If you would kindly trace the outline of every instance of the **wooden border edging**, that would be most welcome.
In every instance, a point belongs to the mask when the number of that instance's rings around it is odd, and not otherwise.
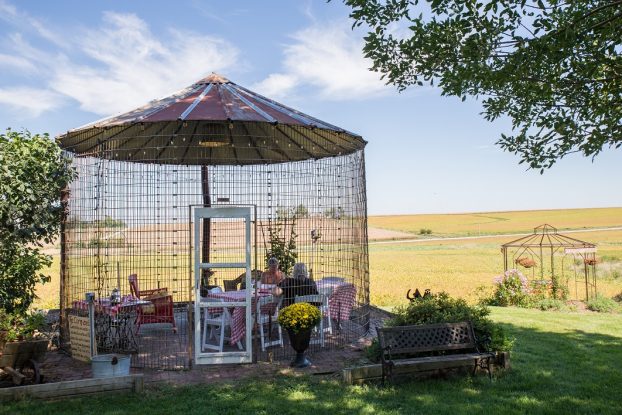
[[[370,365],[348,368],[343,369],[342,374],[343,382],[349,385],[357,384],[361,384],[367,381],[381,380],[382,372],[382,364],[373,364]]]
[[[382,364],[373,364],[369,365],[342,369],[342,378],[344,383],[349,385],[360,384],[370,381],[380,381],[382,376]],[[504,369],[510,369],[510,352],[498,352],[494,362],[495,368]]]
[[[49,399],[77,397],[105,392],[120,392],[124,391],[128,392],[141,393],[144,388],[144,380],[142,374],[134,374],[132,375],[104,378],[77,380],[25,386],[4,388],[0,389],[0,402],[5,401],[19,400],[27,398],[42,399]]]

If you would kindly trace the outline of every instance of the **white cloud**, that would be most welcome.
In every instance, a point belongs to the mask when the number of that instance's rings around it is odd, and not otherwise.
[[[74,65],[67,61],[57,71],[50,84],[53,89],[78,101],[82,109],[103,115],[129,110],[142,105],[154,98],[166,95],[190,84],[211,71],[221,71],[234,65],[238,55],[237,49],[222,39],[194,33],[170,30],[167,42],[162,42],[153,35],[144,21],[134,15],[108,12],[104,16],[102,28],[89,31],[77,47],[100,64],[95,66]]]
[[[284,53],[283,70],[269,76],[255,86],[260,92],[283,96],[297,86],[308,85],[318,88],[320,96],[324,99],[340,100],[372,97],[388,92],[391,88],[384,85],[377,73],[370,71],[371,61],[363,57],[362,50],[363,43],[361,37],[350,30],[350,24],[345,21],[338,21],[331,24],[314,24],[292,35],[293,43],[285,46]]]
[[[36,114],[63,104],[59,96],[70,97],[78,102],[81,109],[101,115],[109,115],[141,106],[152,99],[170,94],[188,85],[213,71],[223,71],[236,65],[239,53],[237,49],[223,39],[193,32],[170,29],[166,35],[159,38],[154,35],[145,21],[133,14],[105,12],[99,28],[82,29],[82,33],[65,33],[73,39],[62,52],[50,52],[53,48],[36,48],[26,40],[22,32],[9,35],[11,54],[0,54],[0,66],[36,70],[47,87],[37,91],[46,96],[42,103],[32,99],[30,95],[10,95],[11,89],[5,89],[5,98],[0,103],[20,109],[31,107]],[[0,12],[5,12],[4,20],[25,15],[6,2],[0,0]],[[49,41],[58,36],[54,33],[45,34],[38,30],[37,35]],[[4,55],[12,59],[3,60]],[[51,63],[45,66],[42,62]]]
[[[276,96],[282,97],[286,95],[297,86],[299,81],[294,75],[288,74],[275,73],[268,76],[268,77],[260,82],[253,85],[251,89],[256,90],[269,97]]]
[[[24,12],[20,11],[12,5],[4,0],[0,0],[0,19],[20,29],[26,28],[28,30],[32,30],[45,39],[59,46],[65,47],[67,44],[61,36],[48,28],[48,23],[42,21]]]
[[[19,112],[24,112],[29,116],[36,117],[46,111],[54,109],[61,105],[64,98],[60,95],[51,91],[41,89],[26,87],[16,87],[10,88],[0,89],[0,104],[4,104]]]
[[[0,66],[5,68],[14,69],[20,71],[32,72],[36,70],[35,65],[29,60],[25,58],[20,56],[16,56],[5,54],[0,53]]]

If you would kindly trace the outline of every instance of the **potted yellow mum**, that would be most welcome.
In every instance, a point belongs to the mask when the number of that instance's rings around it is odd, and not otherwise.
[[[308,303],[296,303],[282,309],[279,313],[278,322],[283,328],[287,330],[291,346],[297,353],[295,359],[290,366],[298,368],[303,368],[308,366],[312,363],[306,358],[304,354],[309,345],[311,333],[313,329],[320,321],[321,315],[318,308]]]

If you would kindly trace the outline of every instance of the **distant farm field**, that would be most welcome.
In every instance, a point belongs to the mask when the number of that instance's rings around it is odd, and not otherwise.
[[[500,245],[509,240],[506,236],[480,239],[406,243],[370,243],[370,290],[372,303],[382,306],[389,306],[407,302],[405,295],[409,288],[430,289],[435,292],[442,291],[474,301],[477,299],[477,288],[481,286],[492,287],[494,277],[503,273],[503,260],[500,250]],[[599,257],[604,261],[597,266],[598,292],[610,297],[622,292],[622,231],[598,231],[571,235],[597,244]],[[571,263],[564,275],[574,281],[574,270]],[[574,294],[574,284],[569,288]]]
[[[382,216],[370,216],[368,221],[369,226],[389,230],[419,234],[422,229],[428,229],[432,232],[430,236],[444,237],[488,235],[531,232],[534,227],[547,223],[556,227],[560,230],[593,228],[617,227],[622,226],[622,208],[594,208],[587,209],[542,210],[526,211],[496,212],[454,214],[433,214]]]
[[[385,234],[370,231],[370,243],[370,292],[372,304],[383,306],[392,306],[406,302],[405,294],[409,288],[430,289],[435,292],[442,291],[474,301],[477,297],[477,287],[492,288],[492,279],[503,271],[503,261],[500,251],[500,245],[516,237],[498,236],[468,239],[438,240],[424,240],[412,242],[386,241],[380,239],[397,237],[404,238],[406,234]],[[473,223],[480,221],[481,233],[496,235],[503,233],[527,233],[540,224],[549,223],[561,229],[608,228],[622,226],[622,208],[518,212],[508,212],[456,215],[423,215],[380,217],[369,217],[370,227],[391,229],[397,231],[418,232],[420,227],[431,228],[435,237],[454,237],[458,235],[473,235]],[[567,234],[572,237],[596,243],[598,247],[598,257],[603,261],[597,265],[598,292],[610,297],[622,292],[622,230],[591,231]],[[55,254],[54,263],[49,272],[53,281],[38,288],[39,299],[35,305],[47,308],[57,307],[59,287],[59,258]],[[574,267],[569,263],[564,275],[574,281]],[[485,218],[504,218],[495,221]],[[575,291],[571,285],[571,294]]]

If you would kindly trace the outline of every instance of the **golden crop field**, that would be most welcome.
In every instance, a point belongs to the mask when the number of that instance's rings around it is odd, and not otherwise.
[[[495,212],[452,214],[433,214],[382,216],[370,216],[368,222],[370,227],[374,227],[417,234],[423,229],[430,229],[433,236],[447,237],[452,236],[469,236],[531,232],[534,227],[547,223],[561,230],[572,229],[613,227],[622,226],[622,208],[593,208],[591,209],[573,209]]]
[[[503,260],[500,250],[500,245],[509,240],[506,236],[480,239],[388,244],[384,243],[370,243],[370,293],[372,303],[381,306],[389,306],[407,302],[405,295],[409,288],[430,289],[434,292],[445,291],[454,296],[462,297],[474,302],[477,298],[476,289],[481,286],[492,288],[493,278],[503,273]],[[578,234],[580,239],[598,244],[598,256],[604,261],[597,268],[597,284],[598,292],[609,297],[622,293],[622,231],[599,231]],[[564,275],[574,281],[574,271],[570,264]],[[571,294],[574,294],[574,285],[570,284]]]
[[[409,288],[430,289],[435,292],[442,291],[474,301],[477,287],[484,286],[492,289],[492,279],[503,271],[503,261],[499,246],[515,237],[494,236],[476,239],[429,241],[424,240],[411,243],[395,241],[370,241],[370,291],[372,304],[383,306],[390,306],[406,302],[405,294]],[[554,211],[514,212],[507,213],[511,218],[499,225],[505,231],[529,232],[534,223],[547,222],[560,226],[579,227],[588,226],[587,217],[597,218],[590,224],[594,227],[611,227],[619,224],[617,213],[622,216],[622,208]],[[597,266],[598,292],[611,297],[622,292],[622,230],[592,231],[567,234],[573,237],[598,244],[598,255],[603,261]],[[40,307],[52,308],[58,305],[59,279],[59,266],[58,255],[49,271],[53,281],[37,288],[40,299],[35,304]],[[407,218],[414,218],[413,223],[424,223],[422,217],[435,217],[439,225],[445,222],[446,235],[454,235],[463,231],[455,217],[464,215],[417,215],[386,217],[388,223],[391,218],[400,223]],[[564,276],[574,278],[570,263]],[[566,214],[571,218],[564,222],[556,219]],[[518,229],[511,228],[524,222],[530,224]],[[488,232],[493,234],[501,232],[492,226]],[[379,217],[371,217],[370,224]],[[414,230],[420,225],[409,225]],[[372,226],[380,226],[375,222]]]

